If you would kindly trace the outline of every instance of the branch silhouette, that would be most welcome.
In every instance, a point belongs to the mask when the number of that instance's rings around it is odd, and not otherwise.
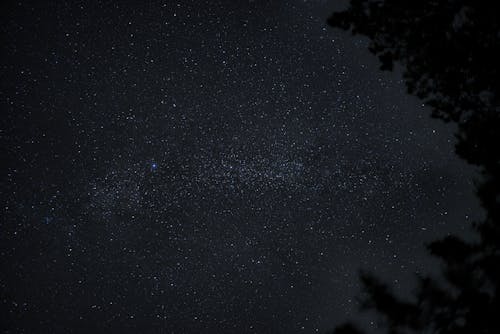
[[[380,59],[382,70],[392,70],[396,62],[402,65],[404,79],[409,93],[418,96],[432,109],[432,116],[447,122],[454,122],[458,125],[456,152],[462,159],[481,168],[481,178],[477,186],[477,195],[486,213],[485,219],[474,223],[474,231],[479,237],[477,242],[467,242],[455,236],[451,236],[432,242],[428,247],[431,254],[441,259],[444,284],[429,277],[420,277],[413,302],[406,302],[395,296],[389,287],[370,274],[364,273],[361,278],[367,297],[362,301],[362,309],[372,309],[382,316],[387,333],[500,333],[500,205],[500,7],[493,1],[445,0],[441,1],[427,0],[407,2],[392,0],[351,0],[348,9],[332,14],[328,21],[331,26],[366,36],[370,39],[369,50]],[[345,324],[334,330],[337,334],[362,333],[352,324]]]

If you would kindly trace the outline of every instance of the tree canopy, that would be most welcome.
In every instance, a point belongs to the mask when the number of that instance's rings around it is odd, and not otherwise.
[[[346,10],[332,14],[328,21],[331,26],[366,36],[370,39],[369,50],[379,58],[382,70],[392,70],[396,62],[402,66],[404,79],[409,93],[418,96],[432,109],[432,115],[447,122],[454,122],[458,125],[456,149],[457,154],[468,162],[480,167],[481,177],[477,184],[477,194],[486,213],[484,220],[475,222],[474,228],[479,237],[477,242],[467,242],[453,235],[429,244],[430,253],[442,259],[444,283],[440,283],[430,277],[420,277],[413,302],[403,301],[392,293],[390,287],[366,272],[361,278],[368,297],[362,303],[363,308],[374,309],[381,315],[388,333],[500,333],[500,256],[500,29],[500,7],[492,1],[442,0],[403,1],[389,0],[352,0]],[[351,323],[337,328],[335,334],[360,333]]]

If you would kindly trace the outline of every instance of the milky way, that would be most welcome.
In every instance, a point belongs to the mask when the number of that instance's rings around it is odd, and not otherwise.
[[[355,313],[358,270],[364,268],[388,279],[398,289],[406,287],[414,273],[435,268],[435,264],[426,256],[424,242],[449,232],[460,233],[477,210],[472,183],[473,172],[454,156],[452,129],[430,118],[428,108],[406,94],[398,73],[380,73],[377,62],[366,50],[366,41],[326,28],[325,18],[333,8],[327,2],[195,1],[137,4],[65,1],[55,4],[9,3],[2,12],[1,106],[4,113],[1,132],[4,176],[2,180],[3,214],[0,240],[2,305],[10,332],[51,333],[302,333],[323,332]],[[372,327],[372,319],[363,318],[359,322]]]

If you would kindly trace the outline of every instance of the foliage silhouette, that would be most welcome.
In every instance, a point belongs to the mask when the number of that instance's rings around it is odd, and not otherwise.
[[[346,10],[332,14],[328,21],[331,26],[367,36],[370,40],[369,50],[381,59],[381,70],[392,70],[395,62],[401,64],[408,92],[417,96],[431,107],[433,117],[458,124],[456,153],[468,162],[479,167],[482,175],[477,187],[477,194],[486,214],[483,221],[475,222],[474,227],[479,237],[476,242],[467,242],[457,237],[450,236],[432,243],[428,247],[431,254],[442,259],[444,281],[440,282],[429,277],[420,277],[413,302],[403,301],[392,293],[389,287],[370,274],[364,273],[361,278],[367,296],[362,303],[362,309],[374,309],[381,315],[388,333],[500,333],[500,105],[500,7],[493,1],[451,0],[424,0],[411,2],[391,0],[352,0]],[[345,324],[335,330],[336,334],[362,333],[351,324]]]

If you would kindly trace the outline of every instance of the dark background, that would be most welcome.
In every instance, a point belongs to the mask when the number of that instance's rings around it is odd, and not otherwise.
[[[449,233],[462,234],[479,211],[473,188],[473,169],[453,155],[453,128],[429,117],[430,111],[416,99],[407,95],[399,73],[379,72],[377,59],[368,54],[365,40],[327,27],[326,17],[341,5],[325,1],[200,1],[128,3],[64,1],[57,4],[8,2],[1,5],[1,86],[2,219],[0,223],[2,330],[14,333],[123,332],[130,333],[322,333],[350,316],[357,317],[358,271],[362,267],[388,280],[403,292],[412,286],[413,273],[437,270],[437,264],[426,254],[424,243]],[[354,318],[371,327],[371,318]]]

